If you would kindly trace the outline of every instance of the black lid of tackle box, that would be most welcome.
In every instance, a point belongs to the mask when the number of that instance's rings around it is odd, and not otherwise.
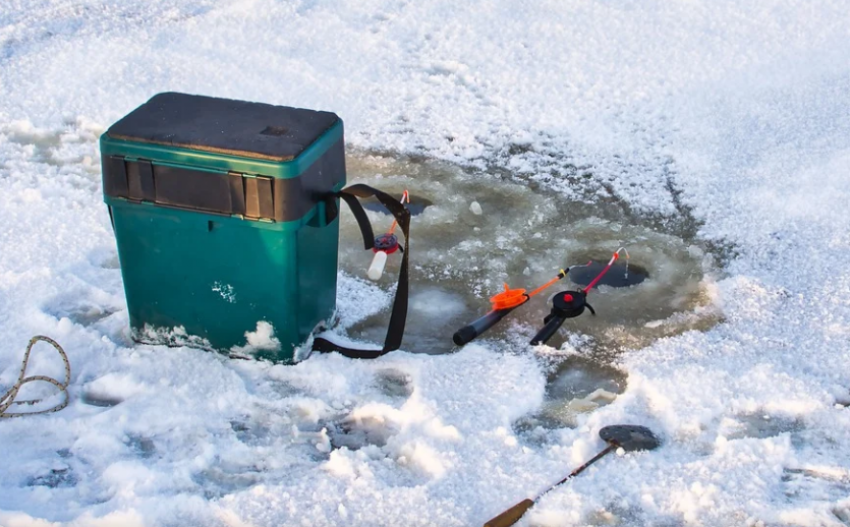
[[[335,113],[171,92],[158,94],[114,124],[108,129],[107,134],[110,138],[186,148],[243,157],[285,162],[294,159],[340,119]]]
[[[316,209],[316,205],[345,182],[344,150],[341,119],[334,113],[170,92],[156,95],[110,127],[101,138],[104,194],[106,198],[121,198],[133,203],[147,202],[166,207],[242,217],[246,219],[285,222],[300,220]]]

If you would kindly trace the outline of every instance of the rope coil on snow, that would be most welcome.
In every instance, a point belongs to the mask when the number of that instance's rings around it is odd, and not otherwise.
[[[18,379],[12,387],[0,397],[0,418],[9,418],[18,417],[56,412],[66,407],[69,402],[69,395],[67,390],[70,380],[70,363],[65,352],[57,342],[47,336],[36,336],[29,340]],[[33,346],[39,341],[45,341],[54,347],[64,362],[64,383],[50,377],[39,375],[24,377]],[[7,412],[8,408],[14,405],[35,405],[44,399],[36,399],[20,401],[14,401],[21,387],[27,382],[42,381],[55,385],[64,395],[64,400],[51,408],[32,412]]]

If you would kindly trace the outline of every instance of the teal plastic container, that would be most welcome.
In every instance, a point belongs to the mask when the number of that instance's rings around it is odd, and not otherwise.
[[[174,93],[160,93],[113,125],[100,139],[104,195],[113,222],[133,338],[142,343],[191,346],[287,362],[294,361],[294,352],[316,327],[329,322],[335,311],[338,248],[338,200],[332,195],[346,184],[342,121],[332,113]]]

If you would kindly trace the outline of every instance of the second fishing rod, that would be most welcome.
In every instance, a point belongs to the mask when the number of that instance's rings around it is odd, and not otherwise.
[[[575,265],[562,270],[552,279],[529,293],[524,289],[511,289],[505,282],[504,290],[491,298],[492,307],[489,312],[454,333],[453,340],[455,344],[461,346],[470,342],[492,327],[516,309],[526,303],[533,297],[569,275],[571,269],[592,264]],[[544,343],[550,339],[567,319],[576,317],[582,314],[586,307],[595,316],[595,311],[586,300],[589,292],[609,270],[619,258],[622,251],[628,261],[628,252],[621,246],[613,255],[608,263],[598,275],[583,289],[563,291],[553,296],[553,306],[551,312],[544,320],[544,326],[531,341],[532,345]]]

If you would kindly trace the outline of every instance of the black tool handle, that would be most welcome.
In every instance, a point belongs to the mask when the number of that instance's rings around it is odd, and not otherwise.
[[[547,342],[558,330],[567,318],[554,315],[550,315],[544,327],[535,335],[531,341],[531,345],[536,345]]]
[[[515,308],[508,308],[510,309],[493,310],[459,330],[453,336],[453,340],[456,345],[461,346],[467,344],[497,323]]]

